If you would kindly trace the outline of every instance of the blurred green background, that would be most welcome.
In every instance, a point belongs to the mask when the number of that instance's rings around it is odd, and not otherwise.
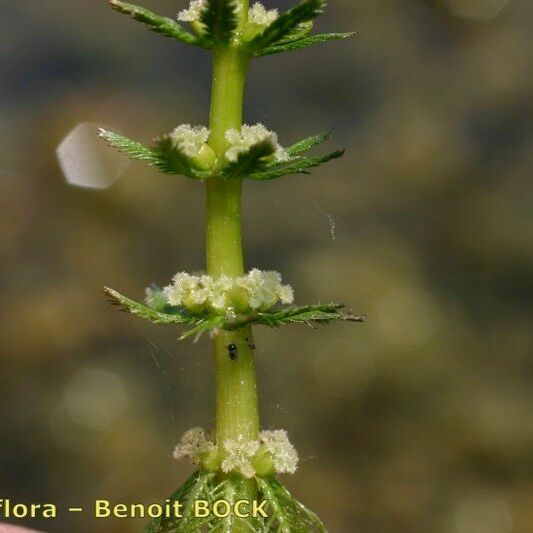
[[[264,427],[287,428],[302,457],[300,473],[286,481],[300,499],[322,516],[331,532],[518,533],[533,531],[533,4],[530,0],[337,0],[318,24],[321,31],[359,31],[355,39],[255,61],[250,71],[246,110],[247,122],[261,121],[280,133],[283,144],[335,126],[332,146],[348,148],[346,157],[312,173],[270,183],[246,183],[244,215],[248,267],[280,270],[296,290],[298,303],[340,299],[369,316],[366,325],[334,325],[314,330],[301,327],[257,331],[258,367]],[[208,341],[178,343],[178,332],[143,323],[110,307],[99,291],[104,283],[136,298],[150,282],[165,284],[176,271],[203,268],[203,189],[197,182],[157,174],[135,162],[112,188],[101,192],[70,187],[63,181],[54,150],[71,129],[83,121],[104,124],[144,141],[182,122],[206,123],[210,70],[209,55],[144,31],[142,26],[109,10],[104,0],[0,0],[0,243],[1,265],[0,334],[0,498],[90,507],[92,499],[104,497],[117,502],[163,501],[192,469],[170,458],[179,435],[193,425],[213,425],[213,369]],[[24,523],[49,532],[136,532],[144,522],[99,521],[62,512],[56,521]],[[144,6],[171,16],[185,6],[183,0],[144,0]],[[290,3],[267,1],[267,6],[285,8]]]

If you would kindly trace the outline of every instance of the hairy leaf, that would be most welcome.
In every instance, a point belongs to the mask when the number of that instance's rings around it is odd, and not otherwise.
[[[262,181],[271,180],[284,176],[294,174],[308,174],[307,170],[311,168],[317,167],[334,159],[342,157],[346,151],[343,150],[339,150],[323,156],[311,157],[297,157],[273,167],[269,167],[267,170],[254,173],[248,176],[250,179]]]
[[[177,22],[168,17],[160,16],[142,7],[117,0],[109,0],[111,7],[118,12],[129,15],[136,20],[145,24],[150,30],[181,41],[187,44],[206,47],[206,43],[201,39],[188,32]]]
[[[241,315],[232,320],[226,320],[223,324],[224,329],[230,330],[237,329],[246,325],[265,325],[271,327],[279,327],[285,325],[302,323],[310,325],[314,323],[328,323],[334,321],[364,322],[365,316],[357,316],[350,312],[343,312],[344,306],[336,303],[331,303],[324,305],[312,305],[297,307],[290,307],[278,311],[258,312],[247,315]]]
[[[208,523],[209,518],[194,517],[194,500],[201,499],[211,501],[211,494],[213,490],[215,474],[197,471],[187,479],[187,481],[168,498],[172,502],[178,501],[184,505],[181,513],[183,517],[162,517],[154,519],[145,529],[145,533],[190,533],[200,531],[202,527]]]
[[[270,46],[287,36],[297,28],[299,24],[314,19],[322,13],[326,4],[326,0],[304,0],[300,4],[283,14],[277,19],[261,34],[256,37],[248,44],[248,48],[255,52]]]
[[[290,146],[286,150],[289,156],[295,156],[303,152],[307,151],[314,146],[321,144],[326,141],[331,137],[333,130],[327,130],[329,131],[305,138]]]
[[[105,130],[101,128],[99,130],[99,136],[107,142],[111,146],[118,149],[127,156],[133,159],[144,161],[151,165],[157,165],[158,159],[155,153],[148,147],[138,142],[125,137],[117,133]]]
[[[274,154],[276,148],[270,139],[268,139],[255,145],[248,151],[239,155],[237,161],[230,163],[223,168],[222,173],[225,177],[232,178],[245,177],[253,173],[265,169],[267,163],[266,158]]]
[[[164,312],[153,309],[143,304],[134,301],[124,296],[111,288],[105,287],[104,292],[109,299],[113,304],[117,305],[123,310],[156,324],[197,324],[199,317],[192,315],[185,310],[175,307],[168,307]]]
[[[210,177],[210,172],[197,170],[191,164],[187,157],[182,154],[173,144],[168,135],[163,136],[157,140],[154,147],[150,148],[138,142],[132,140],[119,134],[102,129],[100,129],[99,134],[101,138],[107,141],[109,145],[120,150],[124,154],[133,159],[144,161],[150,166],[156,167],[160,172],[168,174],[180,174],[195,179],[205,179]]]
[[[254,56],[264,56],[293,51],[308,47],[316,44],[334,40],[340,40],[348,38],[356,34],[354,32],[350,32],[348,33],[339,33],[319,34],[287,42],[276,42],[269,46],[254,51]]]
[[[231,39],[238,25],[238,21],[233,0],[207,0],[207,4],[202,13],[201,21],[205,28],[205,37],[214,43],[219,44],[227,44]]]
[[[318,517],[295,499],[283,485],[276,478],[273,477],[269,478],[256,478],[263,497],[268,501],[268,505],[271,517],[271,522],[269,527],[269,531],[275,531],[283,533],[306,532],[306,533],[313,532],[325,533],[325,527]]]

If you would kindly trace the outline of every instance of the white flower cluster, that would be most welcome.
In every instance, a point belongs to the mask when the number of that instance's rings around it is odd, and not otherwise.
[[[265,141],[271,141],[275,151],[274,156],[278,162],[288,161],[289,157],[286,151],[279,143],[277,134],[269,130],[262,124],[259,123],[254,125],[243,125],[240,131],[236,129],[231,129],[226,132],[225,136],[230,146],[225,155],[227,160],[231,162],[235,162],[241,154],[249,152],[256,145]]]
[[[272,458],[274,469],[279,473],[288,473],[293,474],[296,472],[299,458],[296,450],[289,440],[286,430],[276,430],[272,431],[264,431],[260,433],[260,439],[266,449],[270,454]]]
[[[170,137],[175,147],[177,147],[186,157],[197,157],[209,139],[210,134],[210,130],[203,126],[192,126],[188,124],[184,124],[177,127],[171,132]]]
[[[202,428],[195,428],[186,432],[183,436],[173,455],[176,460],[187,458],[195,465],[199,464],[209,455],[218,454],[221,460],[219,464],[222,471],[226,473],[237,472],[248,478],[254,477],[257,473],[253,462],[259,455],[266,452],[270,458],[275,473],[288,473],[292,474],[296,472],[299,459],[297,452],[289,440],[286,430],[264,431],[260,432],[258,440],[245,440],[241,435],[236,439],[229,439],[223,442],[220,451],[215,444],[205,438],[205,433]]]
[[[176,447],[172,456],[177,460],[184,458],[188,458],[195,465],[199,464],[202,458],[206,455],[216,450],[216,447],[214,443],[206,439],[204,430],[199,427],[188,430],[188,431],[183,435],[180,442]]]
[[[251,310],[268,310],[277,303],[289,304],[293,302],[294,296],[293,289],[288,285],[283,285],[281,275],[276,272],[266,272],[254,269],[247,274],[238,278],[232,278],[224,276],[215,279],[207,275],[192,275],[185,272],[179,272],[172,278],[172,284],[163,289],[163,295],[170,306],[181,306],[195,313],[199,313],[208,310],[219,312],[230,312],[236,310],[243,312]]]
[[[184,22],[196,22],[200,21],[201,17],[203,11],[207,5],[207,0],[192,0],[188,8],[183,10],[178,13],[178,20]]]
[[[256,2],[249,10],[248,18],[250,23],[266,27],[270,25],[279,17],[278,9],[268,10],[261,3]],[[207,0],[192,0],[188,8],[179,12],[177,17],[179,21],[193,23],[200,21],[203,12],[207,6]],[[235,3],[235,12],[239,12],[242,8],[241,3]]]
[[[236,285],[240,288],[244,290],[246,300],[250,308],[254,310],[261,309],[268,309],[272,307],[279,301],[284,304],[291,304],[294,300],[294,292],[291,286],[282,284],[282,277],[278,272],[272,271],[262,271],[257,269],[253,269],[246,275],[236,280]]]
[[[268,10],[261,3],[257,2],[250,8],[249,13],[248,20],[251,24],[255,24],[266,27],[270,26],[279,16],[279,11],[276,9]]]
[[[259,450],[260,446],[260,441],[246,441],[241,435],[239,438],[232,440],[228,439],[223,444],[223,448],[225,453],[225,457],[221,464],[222,471],[226,473],[232,472],[238,472],[247,478],[251,478],[255,476],[255,471],[252,460]]]

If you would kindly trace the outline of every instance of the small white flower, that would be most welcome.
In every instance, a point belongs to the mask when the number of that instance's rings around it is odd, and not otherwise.
[[[270,141],[274,148],[274,156],[278,162],[287,161],[289,157],[285,149],[280,146],[277,134],[267,129],[264,125],[259,123],[251,126],[247,125],[243,125],[240,131],[236,129],[231,129],[226,132],[225,137],[230,146],[225,155],[227,160],[231,162],[236,162],[241,154],[249,152],[252,147],[265,141]]]
[[[253,24],[267,27],[271,25],[279,16],[279,11],[276,9],[268,10],[261,3],[257,2],[250,8],[249,12],[248,21]]]
[[[223,446],[226,456],[221,464],[222,471],[227,473],[233,471],[240,472],[245,478],[251,478],[255,476],[255,470],[251,462],[252,459],[259,449],[260,445],[259,441],[246,441],[241,434],[237,439],[229,439],[224,442]]]
[[[293,288],[289,285],[283,285],[279,288],[279,292],[278,292],[281,303],[286,305],[288,304],[292,304],[294,300],[294,292]]]
[[[184,22],[196,22],[201,20],[202,13],[205,8],[207,4],[207,0],[192,0],[188,8],[183,10],[178,13],[178,20]]]
[[[179,460],[187,457],[193,464],[199,464],[202,455],[213,451],[217,448],[214,443],[206,439],[204,430],[199,427],[188,430],[183,436],[176,447],[173,454],[174,459]]]
[[[263,272],[257,269],[254,269],[245,276],[237,280],[238,286],[245,290],[248,302],[252,309],[257,309],[262,308],[267,309],[272,307],[280,300],[284,303],[292,303],[293,299],[293,289],[288,285],[282,285],[281,275],[275,271]]]
[[[273,465],[277,473],[288,473],[293,474],[296,472],[299,459],[298,454],[294,447],[290,442],[286,430],[276,430],[274,431],[262,431],[260,434],[260,440],[266,449],[271,454]]]
[[[163,289],[163,293],[170,305],[175,306],[201,305],[205,303],[207,299],[207,294],[205,290],[203,290],[200,284],[200,277],[198,276],[191,275],[185,272],[179,272],[172,279],[173,283]]]
[[[191,158],[198,156],[200,152],[209,139],[210,131],[208,128],[201,126],[192,126],[188,124],[184,124],[177,127],[171,132],[170,137],[175,146],[186,156]]]

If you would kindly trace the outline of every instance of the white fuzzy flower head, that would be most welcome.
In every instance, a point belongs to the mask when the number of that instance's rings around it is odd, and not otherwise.
[[[260,440],[265,448],[271,455],[272,459],[272,463],[277,473],[288,473],[293,474],[296,472],[299,459],[297,451],[291,443],[285,430],[277,430],[273,431],[262,431],[260,434]]]
[[[276,9],[268,10],[261,3],[257,2],[250,8],[249,12],[248,21],[253,24],[266,27],[270,26],[279,16],[279,11]]]
[[[224,442],[223,447],[226,455],[221,464],[222,471],[227,473],[233,471],[241,473],[245,478],[251,478],[255,476],[255,470],[251,461],[254,456],[258,451],[260,447],[259,441],[246,441],[241,435],[236,439],[229,439]]]
[[[200,282],[201,278],[198,276],[192,275],[185,272],[179,272],[172,279],[173,283],[163,289],[163,293],[170,305],[175,306],[182,306],[195,311],[202,311],[207,301],[208,293],[202,286]]]
[[[277,134],[267,129],[264,125],[259,123],[251,126],[247,125],[243,125],[240,131],[236,129],[231,129],[226,132],[225,137],[230,146],[225,155],[227,160],[231,162],[237,161],[240,155],[249,152],[251,148],[263,142],[268,141],[272,143],[274,150],[274,156],[278,162],[286,161],[288,157],[286,150],[280,146]]]
[[[206,439],[204,430],[199,427],[187,431],[182,437],[180,442],[176,447],[174,451],[173,456],[176,460],[180,460],[187,457],[193,464],[199,464],[202,457],[209,453],[214,451],[216,447],[214,443]]]
[[[188,8],[183,10],[178,13],[178,20],[184,22],[197,22],[201,20],[202,13],[205,8],[207,4],[207,0],[192,0]]]
[[[169,305],[184,307],[194,313],[199,313],[209,310],[225,314],[228,319],[236,318],[236,311],[245,312],[252,310],[268,310],[278,303],[291,304],[294,299],[294,293],[291,285],[283,285],[281,275],[277,272],[254,269],[247,274],[238,278],[233,278],[222,276],[216,279],[206,275],[192,275],[185,272],[179,272],[172,278],[172,283],[163,289],[162,296]]]
[[[171,132],[170,137],[174,145],[186,156],[192,158],[198,156],[209,139],[210,131],[208,128],[201,126],[192,126],[188,124],[184,124],[177,127]]]
[[[279,301],[285,304],[293,303],[294,297],[293,289],[288,285],[282,285],[281,275],[277,272],[266,272],[254,269],[246,275],[238,279],[237,283],[240,288],[244,290],[246,300],[251,309],[261,309],[266,310],[272,307]]]

